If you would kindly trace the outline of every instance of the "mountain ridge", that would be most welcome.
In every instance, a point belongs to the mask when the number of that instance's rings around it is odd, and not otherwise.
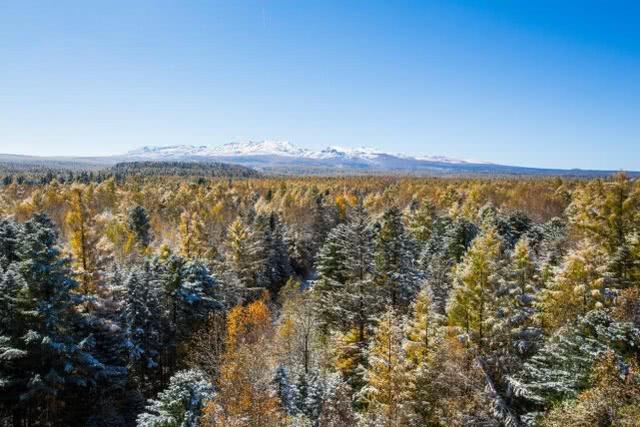
[[[473,162],[466,160],[450,158],[445,156],[420,155],[416,156],[405,154],[388,152],[365,146],[355,148],[338,146],[329,146],[321,150],[315,150],[299,147],[287,141],[281,140],[269,140],[255,141],[250,140],[246,141],[232,142],[217,146],[193,145],[147,146],[127,152],[125,156],[134,157],[165,158],[188,157],[223,157],[246,156],[274,156],[295,157],[318,160],[344,159],[374,161],[378,158],[383,156],[416,161],[426,161],[446,163],[466,163],[489,164],[485,162]]]
[[[370,147],[360,147],[356,148],[332,146],[319,150],[313,150],[299,147],[287,141],[275,140],[264,140],[260,141],[237,141],[215,146],[181,144],[162,146],[147,145],[120,155],[87,157],[83,156],[58,156],[46,157],[0,154],[0,163],[69,164],[76,169],[83,166],[93,169],[99,169],[123,162],[223,162],[252,168],[263,173],[277,175],[352,175],[381,174],[431,176],[520,176],[547,176],[596,177],[612,175],[620,170],[603,170],[543,168],[503,165],[494,163],[457,159],[435,155],[413,155],[386,152]],[[629,175],[635,177],[640,176],[640,172],[630,170]]]

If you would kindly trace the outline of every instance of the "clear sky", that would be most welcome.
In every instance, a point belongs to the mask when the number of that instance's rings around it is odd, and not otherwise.
[[[239,139],[284,139],[306,148],[322,148],[328,145],[365,146],[406,153],[441,155],[516,165],[640,170],[640,2],[636,1],[375,1],[148,1],[23,1],[4,1],[0,7],[0,152],[48,155],[97,155],[122,153],[139,146],[181,144],[216,145]]]

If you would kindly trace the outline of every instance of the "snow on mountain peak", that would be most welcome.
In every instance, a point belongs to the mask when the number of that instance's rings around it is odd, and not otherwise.
[[[218,147],[211,148],[210,151],[213,155],[227,156],[248,155],[272,155],[295,156],[306,156],[308,150],[300,149],[287,141],[268,140],[262,141],[253,141],[231,142]]]
[[[393,159],[411,162],[428,162],[458,164],[469,162],[441,156],[413,156],[401,154],[394,154],[381,151],[374,148],[364,147],[355,148],[338,146],[330,146],[320,151],[316,151],[298,147],[288,141],[274,140],[265,140],[261,141],[237,141],[214,147],[187,145],[178,145],[159,147],[147,146],[128,152],[126,156],[154,160],[171,160],[190,159],[195,160],[204,158],[229,157],[272,156],[295,158],[328,162],[353,161],[375,164],[383,162],[387,159]]]

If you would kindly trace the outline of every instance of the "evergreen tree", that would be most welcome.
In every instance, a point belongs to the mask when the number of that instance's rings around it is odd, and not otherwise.
[[[22,344],[20,337],[24,332],[24,327],[20,318],[23,301],[20,294],[26,290],[26,284],[24,280],[16,270],[17,265],[12,264],[7,272],[2,275],[0,281],[0,389],[4,398],[0,398],[0,405],[7,405],[7,409],[16,404],[15,398],[21,391],[23,373],[20,369],[20,365],[28,355]],[[13,400],[8,396],[14,396]]]
[[[339,225],[328,235],[326,243],[321,250],[318,259],[319,279],[314,291],[317,297],[317,312],[324,329],[337,329],[345,332],[352,328],[356,330],[362,343],[374,322],[375,317],[381,310],[376,288],[373,284],[373,274],[374,266],[372,246],[373,238],[369,218],[363,206],[359,204],[349,212],[346,224]]]
[[[137,418],[137,425],[141,427],[195,427],[200,425],[200,421],[205,403],[214,397],[213,388],[203,373],[195,370],[179,371],[172,376],[167,388],[158,394],[157,398],[149,401],[145,409]]]
[[[356,425],[356,415],[352,406],[352,388],[338,375],[332,375],[329,379],[325,396],[320,416],[318,420],[318,427],[338,427]]]
[[[126,305],[127,339],[127,344],[129,355],[129,368],[132,377],[141,391],[146,394],[153,392],[160,387],[160,356],[163,348],[162,335],[162,311],[160,290],[156,279],[149,263],[145,263],[142,268],[134,267],[129,274],[125,282],[127,290]]]
[[[534,305],[538,290],[538,274],[527,239],[523,238],[516,244],[510,260],[505,270],[505,278],[498,298],[497,321],[495,327],[495,331],[498,336],[494,343],[494,351],[500,360],[501,369],[511,372],[536,351],[542,339],[542,331],[535,320],[536,312]]]
[[[477,227],[471,223],[462,219],[452,220],[447,217],[438,217],[434,223],[431,235],[420,255],[419,264],[429,287],[438,313],[444,314],[451,290],[453,286],[453,273],[455,264],[459,262],[467,250],[477,233]]]
[[[88,422],[95,425],[112,424],[118,425],[125,422],[124,417],[128,403],[125,396],[129,373],[127,368],[128,362],[127,335],[126,315],[125,311],[126,291],[123,274],[119,268],[115,267],[99,282],[95,292],[91,297],[90,310],[87,314],[85,328],[87,334],[91,333],[95,341],[94,352],[97,358],[105,364],[105,369],[98,382],[92,414]]]
[[[313,374],[301,373],[292,388],[293,400],[295,408],[294,414],[300,414],[309,420],[316,426],[320,415],[324,392],[324,388],[317,376]]]
[[[12,263],[18,261],[17,247],[19,231],[19,226],[14,222],[3,218],[0,222],[0,266],[4,271]]]
[[[261,285],[266,288],[275,296],[293,273],[289,257],[287,245],[284,240],[285,232],[283,225],[275,213],[267,215],[263,214],[257,216],[255,220],[254,226],[256,230],[256,237],[260,242],[258,246],[263,253],[259,255],[262,271],[260,275]]]
[[[495,229],[502,240],[502,245],[505,249],[509,250],[513,249],[522,236],[526,235],[532,229],[532,223],[530,218],[522,212],[516,211],[506,214],[497,209],[492,203],[488,203],[481,208],[478,214],[480,218],[482,227],[486,229],[491,228]]]
[[[396,208],[389,208],[383,215],[380,229],[376,237],[375,248],[375,283],[381,290],[387,302],[397,309],[405,309],[417,292],[418,284],[418,273],[414,265],[410,241],[410,236],[405,232],[401,212]]]
[[[68,259],[62,257],[57,244],[57,234],[51,221],[45,215],[37,215],[21,227],[16,240],[16,251],[17,261],[9,265],[3,279],[3,288],[7,293],[2,302],[13,320],[3,320],[9,329],[0,331],[3,343],[3,362],[0,366],[1,376],[0,386],[10,388],[11,392],[5,402],[12,408],[14,422],[27,423],[35,418],[44,423],[64,423],[72,414],[74,408],[64,408],[64,399],[77,399],[79,406],[94,389],[98,378],[105,370],[105,365],[93,355],[94,341],[91,336],[81,336],[84,319],[75,309],[83,300],[73,292],[77,285],[73,279]]]
[[[161,303],[164,310],[164,322],[167,327],[163,328],[164,353],[169,370],[173,371],[177,364],[179,346],[185,343],[197,326],[204,323],[212,311],[223,309],[223,304],[219,300],[218,285],[215,279],[201,262],[193,260],[187,260],[174,255],[170,255],[164,260],[155,260],[153,270],[157,271],[158,285],[162,295]]]
[[[590,381],[592,388],[581,393],[576,400],[566,401],[554,408],[543,418],[541,425],[548,427],[581,427],[587,425],[599,426],[606,425],[614,425],[627,426],[636,425],[640,419],[640,381],[637,363],[633,361],[629,364],[625,363],[621,364],[614,352],[609,351],[600,357],[590,376]]]
[[[142,206],[138,205],[131,209],[128,214],[128,227],[131,232],[133,232],[137,243],[144,250],[148,247],[152,239],[150,232],[151,227],[148,213]]]
[[[279,365],[275,371],[274,384],[276,394],[280,401],[280,404],[287,414],[294,416],[298,414],[298,407],[296,403],[296,394],[295,387],[290,382],[288,371],[285,366]]]
[[[311,228],[309,237],[310,239],[310,253],[313,259],[314,259],[320,247],[323,245],[326,238],[329,233],[337,223],[337,210],[333,207],[327,205],[325,194],[317,194],[314,199],[311,208]]]
[[[522,371],[516,375],[510,376],[509,381],[516,394],[532,403],[531,413],[524,417],[525,420],[533,419],[538,411],[547,408],[555,402],[569,398],[575,398],[578,393],[588,387],[591,369],[600,357],[609,351],[614,350],[617,359],[621,361],[625,358],[636,354],[640,339],[640,330],[628,322],[619,322],[613,319],[607,310],[594,310],[583,316],[579,317],[577,321],[559,329],[531,359],[525,363]]]

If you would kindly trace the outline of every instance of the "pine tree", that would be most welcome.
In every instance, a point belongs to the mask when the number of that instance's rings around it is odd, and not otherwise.
[[[332,375],[329,378],[326,392],[320,416],[318,420],[318,427],[338,427],[356,425],[356,415],[352,406],[352,388],[338,375]]]
[[[434,223],[430,239],[426,242],[419,259],[419,266],[431,291],[435,306],[439,314],[444,314],[453,284],[453,273],[455,264],[459,262],[477,234],[477,227],[470,222],[460,219],[454,221],[447,217],[438,217]]]
[[[613,351],[608,351],[599,358],[590,376],[591,388],[583,392],[574,401],[566,401],[554,408],[543,418],[541,425],[548,427],[579,427],[587,425],[614,425],[627,426],[636,425],[640,419],[640,381],[638,365],[633,361],[629,364],[620,362]]]
[[[145,394],[153,392],[159,388],[161,379],[160,358],[162,350],[162,311],[160,290],[156,279],[149,263],[145,263],[142,268],[135,267],[130,272],[125,282],[127,290],[126,304],[127,344],[129,352],[129,367],[132,377],[136,382],[140,390]]]
[[[358,204],[349,212],[346,224],[338,225],[329,235],[318,257],[319,280],[314,288],[314,292],[317,298],[317,310],[320,321],[324,330],[335,329],[345,332],[353,328],[358,332],[359,338],[363,343],[377,314],[381,312],[381,302],[373,282],[374,261],[373,256],[373,236],[368,215],[362,205]]]
[[[535,352],[542,339],[542,330],[537,324],[535,317],[537,313],[534,306],[538,291],[538,274],[527,239],[523,238],[516,244],[509,263],[506,267],[505,278],[498,300],[498,319],[494,329],[499,336],[495,341],[494,351],[500,354],[502,369],[509,371],[518,368],[520,364]]]
[[[138,205],[131,209],[128,214],[128,227],[130,231],[134,233],[135,237],[137,243],[143,251],[148,247],[152,239],[150,231],[151,228],[149,216],[146,210],[142,206]]]
[[[168,387],[158,394],[157,398],[149,401],[145,409],[137,418],[137,425],[141,427],[195,427],[199,425],[205,403],[214,397],[213,388],[204,373],[192,370],[178,372],[172,376]]]
[[[298,409],[295,400],[296,399],[295,390],[290,381],[288,371],[285,366],[279,365],[276,370],[273,382],[276,394],[280,401],[280,404],[287,414],[294,416],[298,414]]]
[[[99,377],[94,403],[88,423],[93,424],[118,424],[124,422],[124,412],[128,402],[124,397],[129,376],[128,365],[127,331],[125,307],[126,301],[126,289],[124,285],[124,277],[120,268],[114,266],[112,270],[104,275],[91,298],[90,310],[86,313],[85,334],[91,334],[95,341],[94,352],[97,358],[105,364],[104,373]]]
[[[3,337],[3,358],[11,359],[0,365],[0,371],[9,370],[0,374],[1,378],[9,378],[5,385],[13,390],[9,404],[12,409],[15,422],[30,422],[35,418],[44,423],[64,423],[66,418],[72,416],[73,407],[67,410],[60,404],[67,398],[77,398],[79,405],[94,390],[98,377],[104,373],[106,366],[93,355],[94,339],[81,334],[84,319],[75,308],[84,300],[73,292],[78,284],[73,280],[68,259],[62,257],[57,242],[57,233],[50,219],[43,215],[37,215],[20,227],[14,227],[18,232],[16,240],[16,261],[9,265],[3,279],[3,286],[7,293],[2,302],[12,317],[9,330],[0,332]]]
[[[18,241],[19,227],[12,221],[3,218],[0,222],[0,267],[5,271],[11,263],[18,261],[17,247]]]
[[[188,260],[170,254],[165,260],[155,260],[154,269],[157,273],[158,286],[162,294],[161,304],[164,309],[164,322],[166,326],[163,330],[164,353],[169,370],[172,371],[176,368],[178,356],[178,348],[185,343],[195,329],[206,321],[210,313],[223,308],[223,304],[219,299],[217,282],[206,267],[200,261]]]
[[[313,425],[317,425],[320,414],[324,393],[324,387],[317,375],[302,372],[298,377],[292,388],[293,402],[295,409],[294,413],[304,415]]]
[[[522,212],[516,211],[509,214],[499,211],[492,203],[488,203],[481,208],[478,214],[483,228],[494,228],[502,240],[502,246],[508,250],[512,250],[521,237],[525,235],[531,230],[532,224],[531,219]]]
[[[323,245],[326,238],[331,229],[337,224],[337,209],[327,205],[326,199],[324,194],[317,194],[314,198],[311,208],[311,228],[309,238],[310,236],[310,254],[314,260],[318,250]]]
[[[24,348],[19,337],[24,333],[24,327],[20,318],[22,314],[21,310],[23,301],[21,295],[26,289],[26,283],[19,273],[15,264],[10,264],[9,269],[0,278],[0,362],[0,389],[5,396],[17,396],[21,391],[21,381],[23,373],[20,369],[20,363],[29,355]],[[8,400],[10,405],[18,403],[10,399],[0,399],[0,406]]]
[[[383,215],[380,229],[376,237],[375,248],[375,283],[382,291],[387,302],[397,309],[405,309],[417,292],[418,284],[418,273],[414,265],[409,236],[405,231],[401,212],[396,208],[389,208]]]
[[[258,246],[262,253],[258,255],[261,264],[260,285],[266,288],[275,296],[293,273],[289,258],[288,249],[284,240],[285,232],[284,228],[278,217],[274,212],[268,215],[262,213],[256,217],[254,224],[256,238],[259,242]]]
[[[589,385],[589,374],[596,361],[605,353],[612,350],[620,360],[635,354],[640,343],[640,330],[628,322],[619,322],[613,319],[607,310],[594,310],[578,318],[577,322],[568,324],[557,331],[534,356],[525,363],[522,371],[516,375],[510,376],[509,381],[516,395],[526,399],[536,406],[538,410],[547,408],[555,402],[575,396]],[[535,415],[531,414],[525,420]]]

